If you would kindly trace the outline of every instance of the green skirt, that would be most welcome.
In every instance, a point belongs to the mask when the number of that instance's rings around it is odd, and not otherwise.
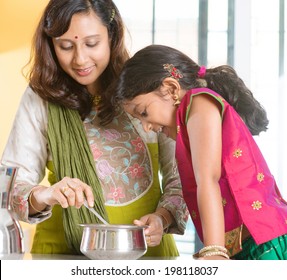
[[[274,239],[262,244],[258,245],[257,245],[252,237],[250,237],[243,241],[242,246],[242,251],[234,256],[233,255],[232,259],[239,260],[287,260],[287,235],[283,235],[276,238]]]

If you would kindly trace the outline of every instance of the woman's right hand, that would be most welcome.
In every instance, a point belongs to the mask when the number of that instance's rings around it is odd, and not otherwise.
[[[65,208],[72,206],[79,208],[83,205],[85,197],[90,207],[94,207],[94,198],[91,187],[80,180],[76,178],[65,177],[62,180],[50,187],[38,186],[34,187],[31,192],[29,200],[30,204],[30,215],[35,214],[44,210],[49,206],[54,206],[52,205],[58,204]]]

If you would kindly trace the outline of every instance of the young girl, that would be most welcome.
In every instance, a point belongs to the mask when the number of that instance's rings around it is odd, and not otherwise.
[[[196,256],[205,259],[280,259],[287,259],[287,205],[281,196],[274,179],[252,135],[256,135],[267,129],[268,122],[265,111],[233,69],[226,65],[210,69],[198,65],[184,54],[172,48],[153,44],[137,52],[125,65],[118,81],[114,103],[120,103],[127,112],[139,119],[146,131],[162,132],[176,141],[176,157],[183,187],[184,197],[187,203],[191,217],[204,246]]]

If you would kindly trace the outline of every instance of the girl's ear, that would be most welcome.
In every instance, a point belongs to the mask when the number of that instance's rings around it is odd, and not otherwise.
[[[164,79],[162,83],[162,88],[163,86],[164,91],[171,95],[172,99],[176,101],[178,101],[180,97],[180,92],[181,88],[179,82],[175,79],[171,77],[168,77]]]

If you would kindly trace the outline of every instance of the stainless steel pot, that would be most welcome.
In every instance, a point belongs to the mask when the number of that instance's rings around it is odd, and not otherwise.
[[[24,237],[22,229],[20,224],[16,216],[11,207],[12,191],[14,186],[14,182],[16,178],[18,169],[15,167],[7,167],[0,165],[0,259],[1,259],[10,254],[19,253],[21,254],[24,253]]]
[[[144,255],[147,250],[147,246],[145,237],[144,230],[147,226],[123,225],[119,225],[89,224],[81,224],[80,226],[84,227],[83,232],[80,249],[82,253],[91,259],[109,259],[113,260],[126,259],[137,259]]]

